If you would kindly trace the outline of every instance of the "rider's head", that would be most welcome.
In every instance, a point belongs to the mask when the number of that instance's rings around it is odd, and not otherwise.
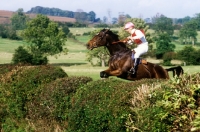
[[[136,26],[131,22],[129,22],[125,24],[124,29],[125,30],[132,29]]]

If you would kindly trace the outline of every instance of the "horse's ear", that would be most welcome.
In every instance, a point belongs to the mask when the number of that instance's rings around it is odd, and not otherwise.
[[[106,33],[111,29],[106,29],[105,33]]]

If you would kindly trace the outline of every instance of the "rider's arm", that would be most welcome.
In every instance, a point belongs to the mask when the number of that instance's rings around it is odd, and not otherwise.
[[[140,38],[145,37],[143,33],[139,30],[136,30],[135,32],[136,36],[133,37],[131,36],[128,37],[132,40],[137,39],[142,39]]]

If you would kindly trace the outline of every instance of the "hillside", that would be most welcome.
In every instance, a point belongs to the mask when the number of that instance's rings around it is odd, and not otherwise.
[[[0,24],[6,23],[10,23],[10,19],[12,16],[14,12],[13,11],[1,10],[0,11]],[[50,20],[60,22],[72,22],[72,23],[76,22],[76,19],[75,18],[63,17],[55,16],[51,16],[47,15]],[[36,16],[37,14],[26,14],[31,18],[37,17]]]

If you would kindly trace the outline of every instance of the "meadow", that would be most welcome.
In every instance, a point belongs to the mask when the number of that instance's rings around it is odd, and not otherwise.
[[[85,45],[89,40],[89,36],[76,36],[76,40],[72,39],[68,39],[65,46],[66,46],[69,51],[67,55],[63,54],[57,55],[57,57],[53,56],[49,56],[49,63],[53,65],[56,65],[61,66],[64,71],[70,76],[87,76],[91,77],[95,80],[99,79],[99,72],[103,70],[107,69],[107,67],[103,67],[93,66],[89,63],[86,60],[86,55],[87,49]],[[11,63],[13,53],[18,46],[23,46],[27,45],[27,43],[23,41],[9,40],[0,38],[0,64],[4,64]],[[70,28],[70,32],[74,34],[82,34],[85,32],[87,32],[95,30],[97,28]],[[200,66],[183,66],[185,73],[189,73],[189,74],[193,73],[200,72]],[[157,60],[154,58],[146,58],[148,62],[157,63],[161,63],[161,60]],[[176,45],[176,51],[182,49],[185,45],[180,45],[177,41],[173,43]],[[181,62],[177,60],[172,60],[172,64],[173,64],[177,65],[182,63]],[[200,35],[198,35],[198,41],[200,41]],[[119,30],[116,28],[112,29],[110,30]],[[164,67],[168,68],[167,66]]]

